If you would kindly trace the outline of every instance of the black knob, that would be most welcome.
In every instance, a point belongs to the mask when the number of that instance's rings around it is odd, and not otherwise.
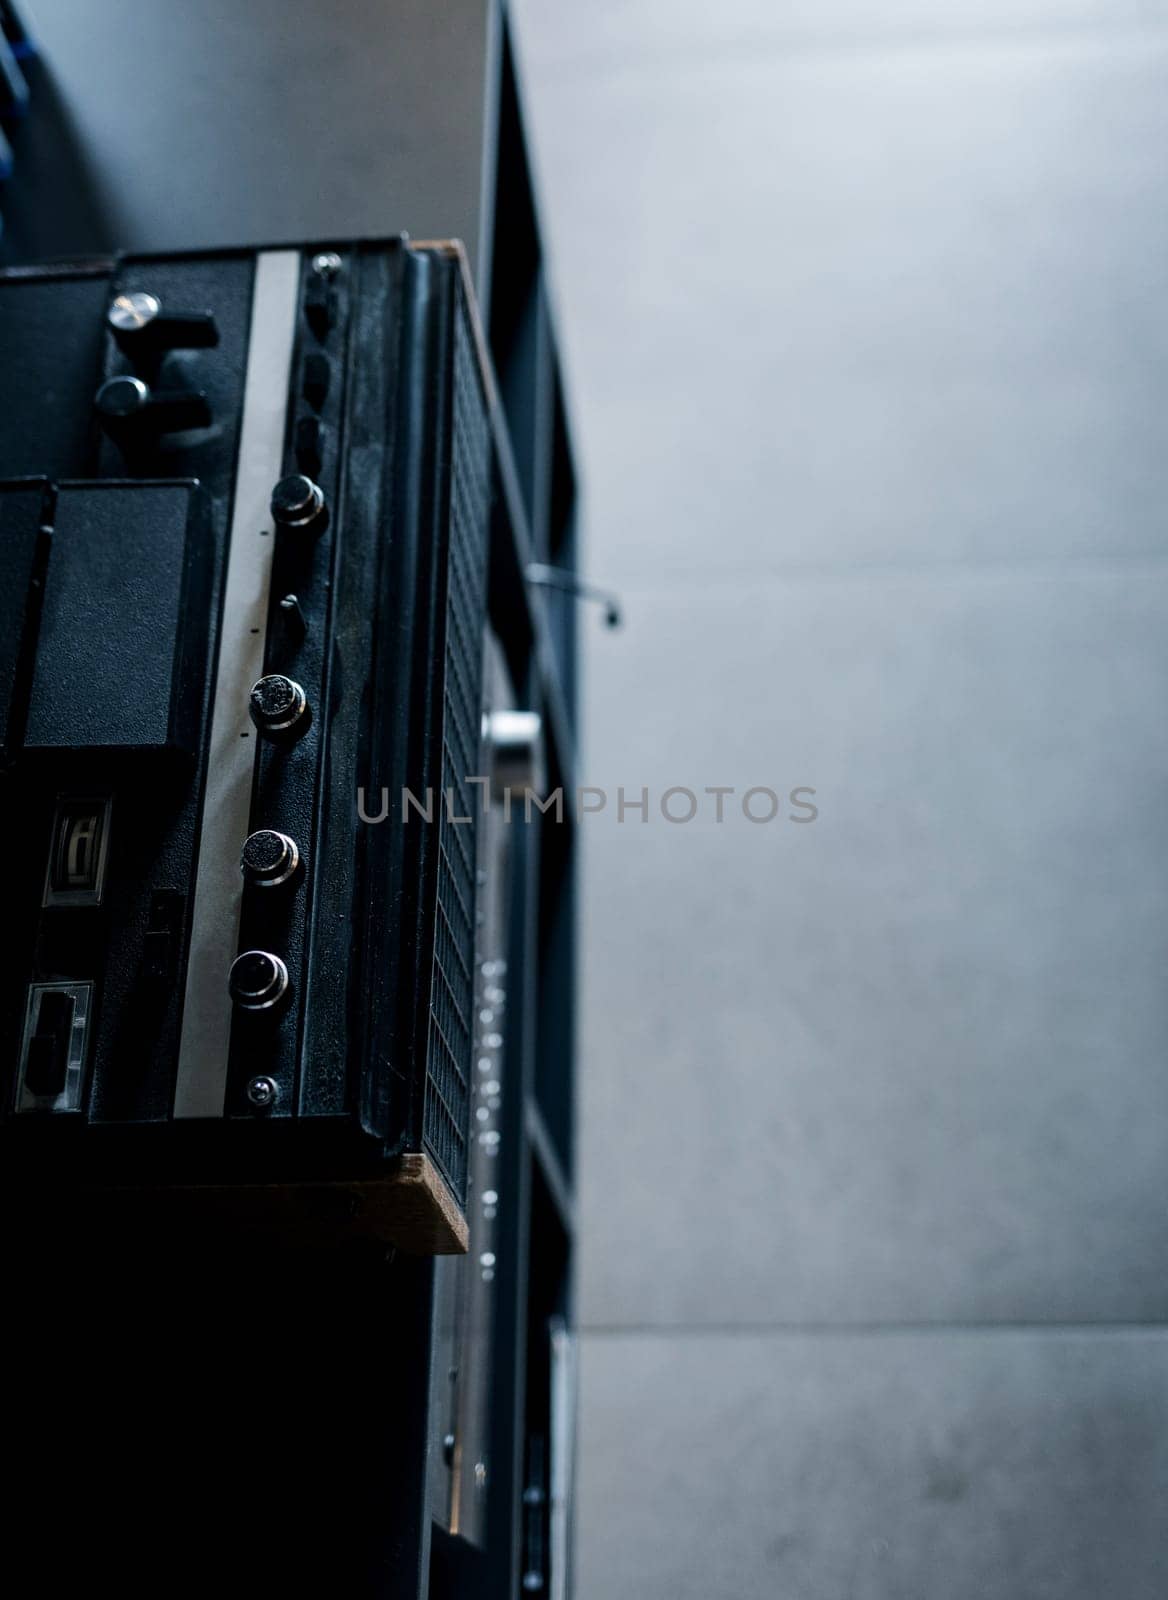
[[[119,346],[129,355],[147,354],[157,355],[166,350],[216,347],[220,339],[213,315],[208,311],[196,312],[165,309],[157,296],[146,292],[129,292],[117,295],[108,309],[107,322]]]
[[[95,405],[103,426],[109,435],[122,442],[135,438],[147,438],[167,433],[207,427],[213,421],[205,393],[186,390],[154,390],[139,377],[124,375],[108,379],[97,391]]]
[[[298,738],[307,730],[311,717],[304,689],[293,680],[281,674],[273,674],[261,678],[252,688],[249,699],[249,710],[252,721],[259,731],[266,736],[278,740],[290,740]]]
[[[294,840],[283,832],[265,829],[254,832],[246,840],[241,853],[241,871],[248,882],[260,888],[275,888],[289,883],[297,874],[301,860],[299,850]]]
[[[288,996],[290,981],[287,967],[280,957],[262,950],[249,950],[239,955],[231,966],[228,982],[230,996],[236,1007],[249,1012],[269,1011],[279,1006]]]
[[[299,473],[289,475],[279,480],[272,491],[270,508],[273,519],[279,528],[318,537],[327,523],[327,508],[323,492],[311,478]]]

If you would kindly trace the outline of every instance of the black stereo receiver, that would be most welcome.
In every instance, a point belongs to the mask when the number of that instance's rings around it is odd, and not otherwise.
[[[300,1219],[352,1217],[357,1228],[426,1253],[464,1250],[474,1006],[478,834],[492,473],[492,385],[460,249],[393,240],[20,268],[0,276],[0,346],[7,410],[0,424],[0,816],[11,862],[3,887],[9,954],[0,973],[5,1167],[11,1181],[140,1195],[145,1187],[190,1206],[227,1194],[231,1206]],[[384,825],[362,818],[357,791],[375,774],[394,802]]]

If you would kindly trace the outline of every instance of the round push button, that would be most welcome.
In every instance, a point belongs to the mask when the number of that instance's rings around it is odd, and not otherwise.
[[[251,949],[239,955],[233,963],[229,975],[229,990],[231,998],[238,1008],[248,1011],[265,1011],[277,1006],[287,993],[290,981],[287,967],[281,958],[269,952]]]
[[[279,528],[319,535],[326,523],[326,507],[324,493],[312,479],[303,474],[292,474],[279,480],[272,492],[270,503],[271,516]]]
[[[252,688],[249,698],[249,713],[254,724],[261,733],[272,738],[297,738],[307,729],[310,717],[305,691],[297,682],[281,674],[273,674],[261,678]]]
[[[296,874],[300,864],[300,853],[295,841],[287,834],[274,830],[265,829],[252,833],[245,842],[241,855],[241,871],[248,882],[262,888],[272,888],[288,883]]]

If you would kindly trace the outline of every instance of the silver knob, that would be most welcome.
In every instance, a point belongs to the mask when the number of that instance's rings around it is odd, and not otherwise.
[[[112,301],[107,313],[107,319],[111,328],[120,333],[138,333],[157,317],[162,309],[158,297],[146,292],[121,293]]]
[[[489,753],[492,797],[500,801],[507,793],[522,799],[525,789],[541,794],[546,782],[541,716],[536,711],[496,710],[485,714],[482,721],[482,737]]]

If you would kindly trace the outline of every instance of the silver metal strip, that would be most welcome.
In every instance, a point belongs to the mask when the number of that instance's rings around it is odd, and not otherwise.
[[[173,1115],[177,1118],[221,1117],[224,1107],[232,1013],[226,978],[237,948],[242,886],[238,857],[248,830],[257,743],[248,713],[248,692],[263,670],[273,539],[269,498],[281,472],[299,290],[300,256],[298,251],[270,251],[257,255],[238,463],[212,715],[208,765]]]
[[[547,1600],[568,1600],[572,1567],[571,1541],[574,1494],[573,1480],[576,1451],[577,1391],[577,1340],[563,1320],[557,1317],[549,1323],[551,1363],[549,1498],[549,1556],[550,1578]]]

